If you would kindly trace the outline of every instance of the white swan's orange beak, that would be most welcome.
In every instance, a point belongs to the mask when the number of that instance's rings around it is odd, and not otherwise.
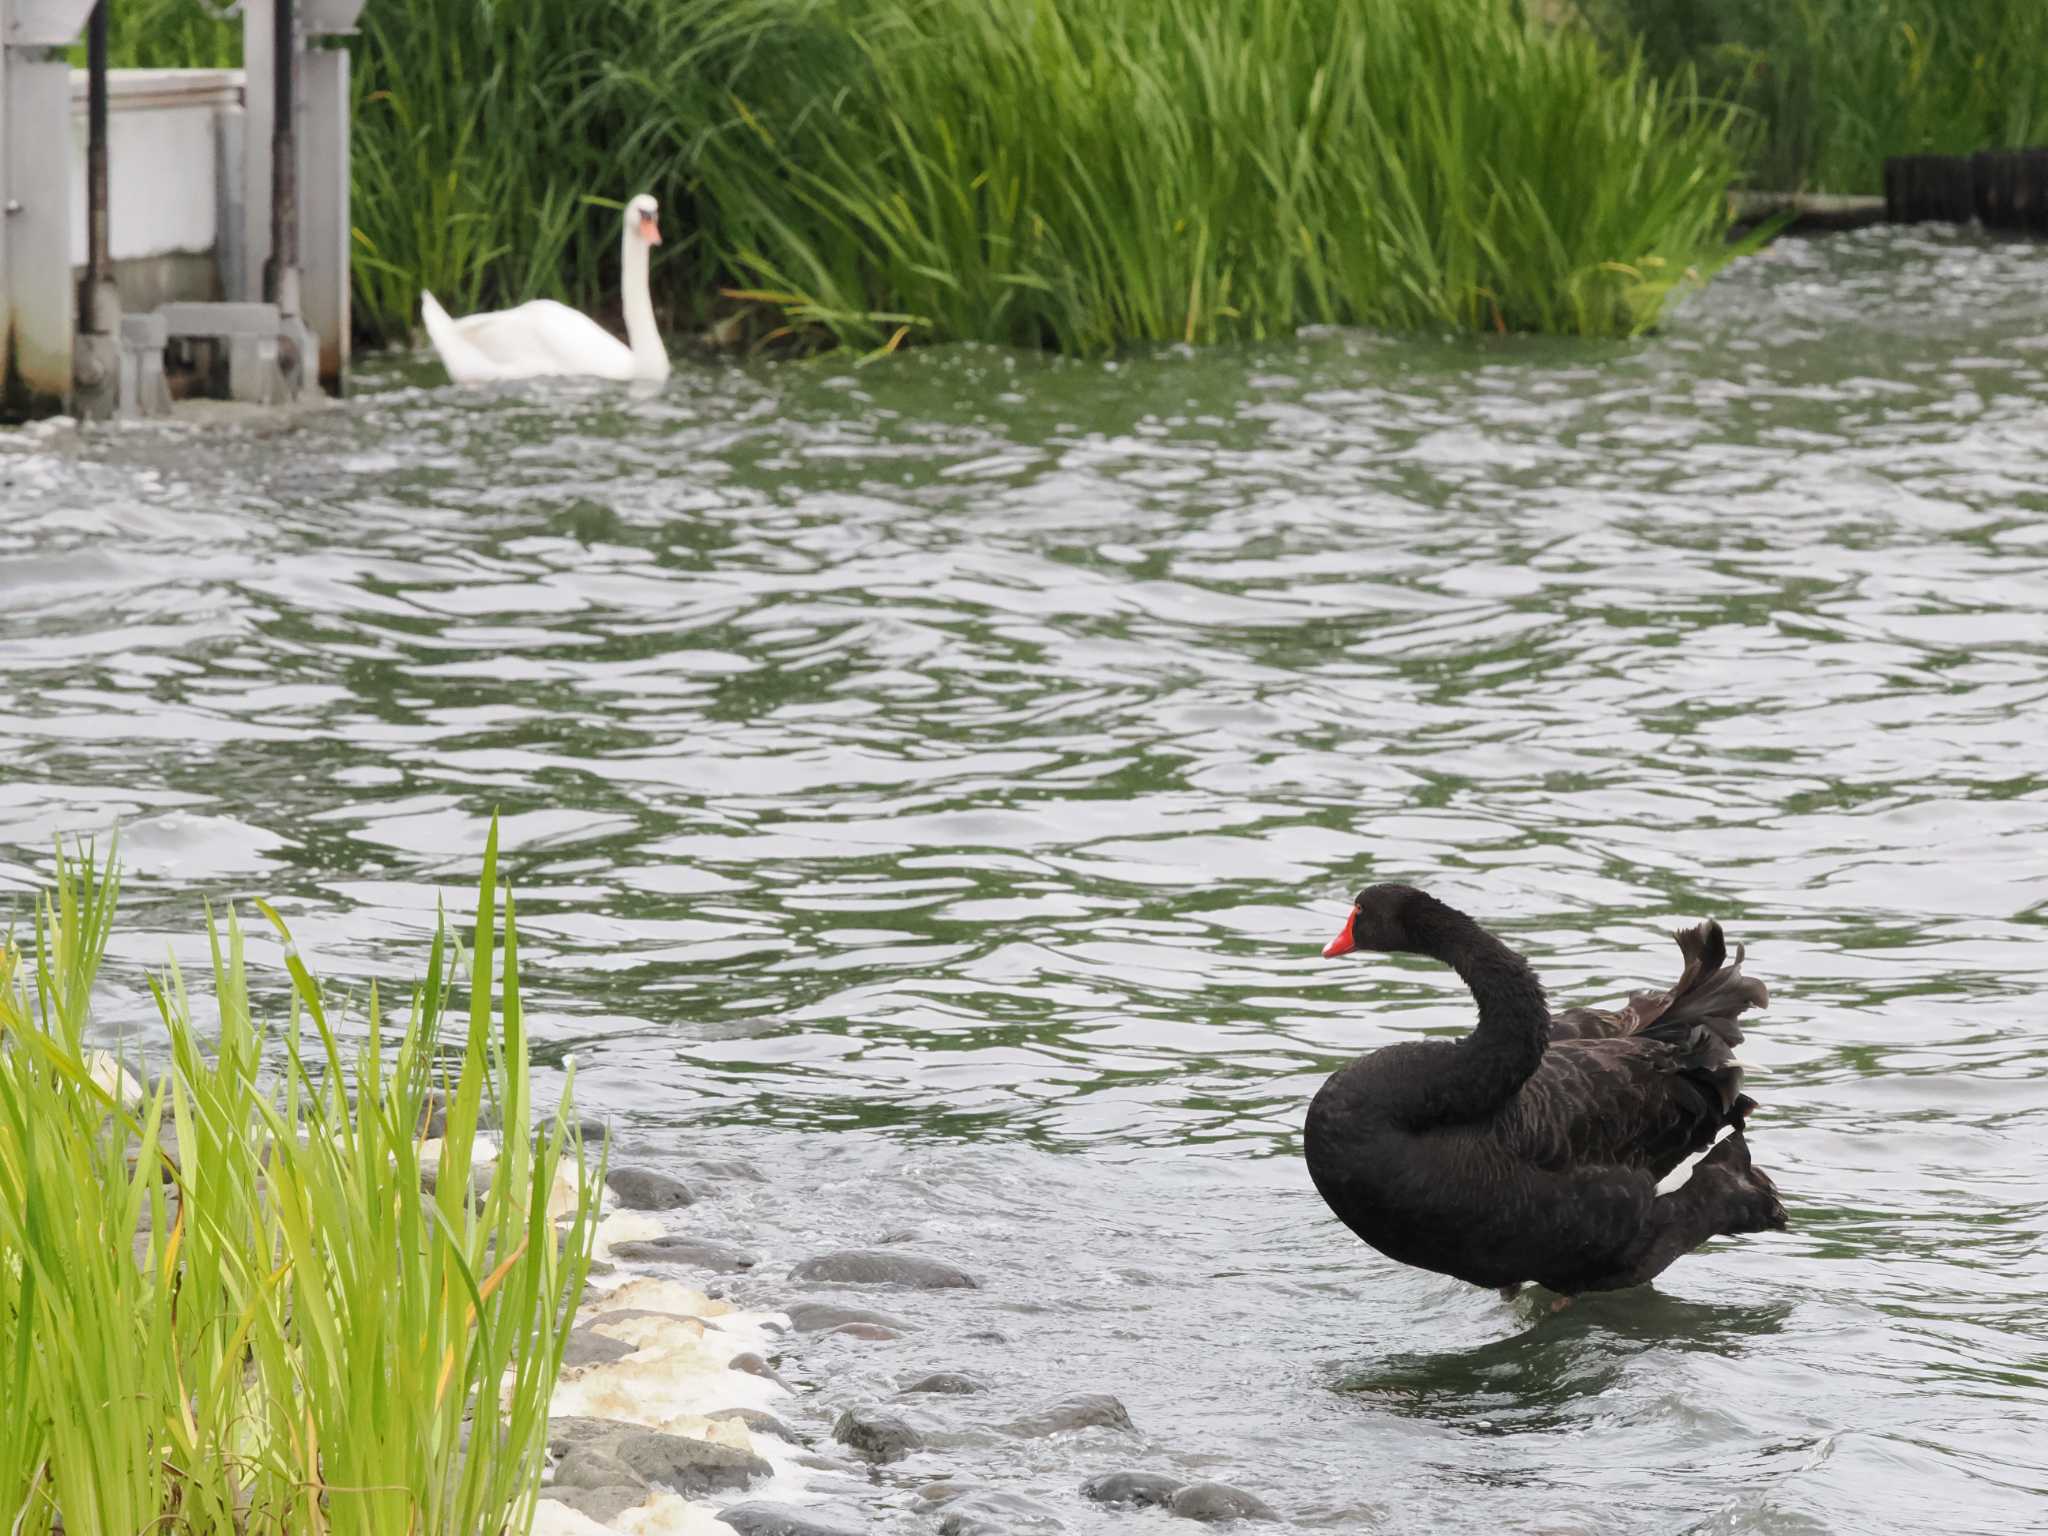
[[[1339,934],[1325,946],[1322,952],[1324,958],[1335,958],[1351,951],[1356,947],[1354,928],[1358,913],[1355,906]]]
[[[655,214],[642,213],[640,217],[640,236],[648,245],[662,244],[662,237]]]

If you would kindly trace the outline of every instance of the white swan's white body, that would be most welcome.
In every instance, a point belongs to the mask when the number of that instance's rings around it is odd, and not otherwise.
[[[552,376],[583,376],[614,380],[662,380],[670,373],[670,362],[654,320],[648,283],[649,246],[660,242],[655,199],[643,193],[627,204],[621,243],[623,308],[628,340],[624,344],[584,314],[553,300],[534,300],[511,309],[452,319],[431,293],[422,292],[422,318],[430,340],[453,382],[470,383]]]

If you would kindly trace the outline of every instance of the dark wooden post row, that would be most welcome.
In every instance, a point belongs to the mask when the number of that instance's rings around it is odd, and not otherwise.
[[[1988,150],[1969,155],[1913,155],[1893,157],[1884,162],[1884,189],[1888,222],[1969,222],[1973,217],[1989,228],[2048,235],[2048,148]]]

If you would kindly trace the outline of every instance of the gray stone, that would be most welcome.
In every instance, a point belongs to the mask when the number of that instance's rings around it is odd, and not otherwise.
[[[549,1419],[548,1427],[548,1447],[550,1454],[560,1457],[575,1449],[626,1434],[640,1431],[644,1427],[628,1422],[593,1417],[561,1416]]]
[[[1079,1394],[1045,1406],[1006,1425],[1010,1433],[1031,1437],[1040,1437],[1094,1427],[1100,1427],[1128,1431],[1134,1427],[1127,1411],[1117,1399],[1106,1394]]]
[[[744,1489],[751,1480],[773,1474],[768,1462],[743,1450],[611,1420],[567,1417],[550,1421],[549,1449],[558,1459],[554,1482],[561,1486],[595,1488],[627,1484],[662,1484],[688,1497],[719,1489]]]
[[[1213,1523],[1243,1519],[1267,1521],[1278,1520],[1278,1515],[1261,1500],[1247,1492],[1216,1482],[1199,1482],[1182,1487],[1169,1500],[1168,1507],[1173,1514],[1194,1520]]]
[[[849,1447],[854,1453],[871,1462],[884,1464],[900,1460],[923,1445],[923,1438],[915,1428],[897,1416],[869,1409],[847,1409],[840,1417],[833,1428],[833,1438]]]
[[[981,1382],[965,1374],[954,1372],[938,1372],[926,1376],[901,1389],[900,1395],[920,1394],[973,1395],[987,1390]]]
[[[796,1506],[767,1501],[749,1501],[725,1507],[717,1517],[742,1536],[867,1536],[867,1523],[847,1511],[816,1505]]]
[[[660,1211],[681,1208],[694,1203],[695,1195],[681,1180],[649,1170],[621,1167],[608,1170],[607,1183],[617,1204],[624,1209]]]
[[[571,1331],[565,1342],[563,1364],[565,1368],[611,1363],[635,1352],[637,1346],[602,1334],[589,1327],[579,1327]]]
[[[555,1468],[552,1485],[561,1488],[593,1489],[619,1487],[637,1487],[644,1499],[649,1487],[648,1481],[606,1449],[599,1446],[587,1446],[570,1451],[559,1460]]]
[[[775,1415],[761,1410],[746,1408],[728,1408],[705,1415],[712,1420],[737,1420],[753,1432],[769,1434],[792,1444],[805,1443],[794,1429]]]
[[[817,1302],[797,1302],[783,1309],[798,1332],[827,1332],[851,1323],[860,1323],[901,1331],[909,1330],[911,1325],[903,1320],[881,1313]]]
[[[667,1486],[688,1497],[721,1489],[743,1489],[754,1479],[772,1476],[772,1465],[750,1452],[704,1440],[653,1431],[644,1431],[619,1439],[613,1452],[619,1461],[650,1482]]]
[[[1180,1480],[1157,1474],[1138,1471],[1118,1471],[1093,1478],[1084,1483],[1081,1490],[1084,1496],[1097,1502],[1114,1505],[1165,1506],[1184,1485]]]
[[[791,1271],[791,1278],[798,1281],[864,1285],[885,1285],[920,1289],[977,1288],[978,1282],[964,1271],[947,1262],[915,1254],[864,1250],[845,1250],[800,1261]]]
[[[616,1258],[629,1262],[668,1262],[723,1273],[744,1272],[757,1264],[757,1256],[731,1245],[680,1236],[665,1236],[656,1239],[615,1243],[611,1250]]]
[[[626,1510],[637,1508],[647,1500],[650,1491],[644,1486],[622,1485],[595,1488],[563,1487],[550,1484],[540,1490],[540,1497],[558,1501],[601,1524],[611,1524]]]

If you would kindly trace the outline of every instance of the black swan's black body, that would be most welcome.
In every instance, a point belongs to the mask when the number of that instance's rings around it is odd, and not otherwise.
[[[1552,1016],[1537,978],[1523,959],[1465,915],[1408,886],[1377,886],[1362,892],[1330,956],[1356,948],[1429,955],[1455,968],[1479,1004],[1477,1026],[1464,1040],[1401,1043],[1364,1055],[1330,1077],[1307,1111],[1304,1150],[1311,1176],[1328,1205],[1361,1239],[1393,1259],[1481,1285],[1509,1288],[1530,1280],[1566,1294],[1639,1285],[1712,1236],[1784,1227],[1786,1217],[1769,1178],[1750,1164],[1742,1126],[1754,1103],[1741,1093],[1739,1014],[1766,1001],[1763,984],[1741,976],[1741,949],[1730,964],[1720,927],[1711,921],[1677,936],[1686,964],[1669,993],[1640,993],[1615,1012],[1580,1008]],[[1713,1146],[1680,1188],[1660,1196],[1655,1186],[1686,1158]]]

